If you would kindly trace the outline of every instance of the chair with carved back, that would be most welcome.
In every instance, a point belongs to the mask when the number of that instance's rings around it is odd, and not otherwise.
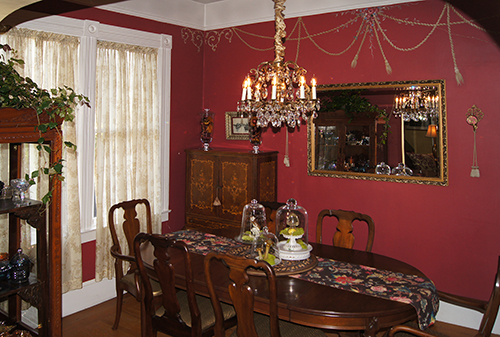
[[[169,335],[178,337],[213,336],[213,332],[215,321],[214,313],[210,299],[195,294],[190,254],[184,241],[171,240],[161,235],[144,233],[140,233],[135,237],[134,246],[138,270],[143,283],[144,316],[141,320],[141,324],[145,324],[143,330],[143,337],[157,336],[158,331]],[[232,306],[224,304],[222,308],[224,320],[223,324],[227,328],[234,326],[236,322],[235,312]],[[183,273],[185,281],[184,290],[177,289],[175,282],[176,273]],[[157,280],[161,286],[162,296],[154,297],[151,280]],[[149,251],[144,246],[144,253],[140,246],[146,244],[151,246]]]
[[[111,254],[115,259],[115,276],[117,299],[115,319],[112,329],[116,330],[119,324],[122,307],[124,291],[126,291],[140,301],[140,281],[135,260],[133,240],[136,235],[141,231],[141,223],[137,217],[139,208],[144,208],[146,221],[145,228],[148,233],[152,233],[152,221],[150,204],[148,200],[144,199],[137,199],[118,203],[111,207],[108,214],[108,224],[111,234],[113,244],[110,250]],[[120,243],[118,232],[123,232],[126,240],[126,244]],[[154,285],[156,296],[161,291],[158,283]],[[129,262],[128,270],[124,272],[123,261]],[[123,221],[119,220],[117,217],[120,209],[123,213]]]
[[[334,217],[338,219],[336,230],[332,240],[334,246],[352,249],[354,245],[355,238],[353,234],[353,222],[356,220],[367,223],[368,229],[368,234],[366,248],[366,252],[371,252],[374,240],[375,226],[371,217],[365,214],[350,211],[340,210],[331,210],[325,209],[320,212],[317,219],[316,236],[316,242],[322,243],[323,221],[325,216]]]
[[[216,321],[214,332],[214,337],[223,337],[227,334],[223,325],[223,316],[220,303],[213,280],[213,276],[212,269],[215,261],[221,261],[225,266],[229,268],[229,276],[230,282],[228,286],[229,295],[236,311],[237,323],[237,328],[229,337],[248,337],[269,336],[273,337],[286,336],[315,337],[326,336],[321,330],[305,327],[300,325],[278,320],[277,292],[278,292],[275,272],[267,262],[254,259],[248,259],[243,257],[219,253],[211,252],[205,258],[204,265],[205,275],[210,296],[215,311]],[[259,269],[263,271],[268,281],[269,299],[269,316],[254,313],[254,295],[255,291],[249,284],[249,276],[247,272],[248,268]]]
[[[490,337],[492,332],[499,309],[500,301],[500,256],[499,256],[494,284],[492,292],[488,301],[479,300],[452,294],[438,291],[439,296],[442,301],[477,311],[483,313],[483,316],[477,332],[475,333],[474,337]],[[409,323],[392,327],[387,334],[390,337],[412,337],[416,336],[425,337],[433,337],[437,336],[448,337],[452,337],[436,331],[432,328],[429,328],[424,331],[419,329],[415,322],[409,322]]]
[[[276,213],[279,208],[280,207],[285,205],[285,203],[277,202],[261,202],[265,209],[266,213],[267,226],[270,232],[275,233],[276,227]]]

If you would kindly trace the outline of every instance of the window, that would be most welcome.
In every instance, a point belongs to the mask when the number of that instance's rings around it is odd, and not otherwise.
[[[157,48],[157,70],[156,97],[158,104],[160,130],[159,141],[161,176],[160,207],[156,207],[155,213],[161,213],[161,221],[168,221],[168,185],[169,135],[170,101],[170,75],[171,37],[167,35],[149,33],[101,24],[99,22],[87,20],[83,21],[62,17],[49,17],[25,23],[20,27],[80,37],[79,65],[80,83],[75,90],[86,95],[91,100],[91,108],[77,114],[77,138],[79,162],[78,160],[80,195],[80,220],[82,233],[95,230],[95,222],[94,159],[96,104],[96,87],[97,47],[98,43],[118,43],[145,48]],[[91,240],[92,236],[88,239],[84,239],[81,241]]]

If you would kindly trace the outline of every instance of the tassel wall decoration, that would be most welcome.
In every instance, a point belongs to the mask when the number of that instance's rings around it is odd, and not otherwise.
[[[474,104],[468,111],[466,115],[466,122],[473,127],[474,136],[473,155],[473,161],[470,176],[478,178],[480,175],[477,159],[476,137],[476,133],[478,126],[479,121],[481,121],[484,116],[483,112]]]

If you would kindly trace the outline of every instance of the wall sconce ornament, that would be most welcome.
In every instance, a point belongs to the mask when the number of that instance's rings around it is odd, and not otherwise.
[[[473,105],[468,111],[466,115],[466,122],[473,127],[474,137],[473,156],[473,160],[472,167],[470,175],[472,177],[480,177],[480,174],[477,159],[476,137],[476,133],[478,126],[479,121],[483,120],[484,114],[476,105]]]

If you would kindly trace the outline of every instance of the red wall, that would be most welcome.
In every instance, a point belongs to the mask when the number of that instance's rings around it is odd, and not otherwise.
[[[385,41],[380,41],[393,73],[388,75],[376,39],[366,39],[355,69],[350,66],[360,42],[342,56],[330,56],[317,49],[309,40],[301,41],[298,63],[323,84],[357,82],[438,79],[446,79],[449,187],[307,176],[307,134],[305,126],[290,133],[289,138],[291,167],[278,166],[278,198],[281,202],[293,196],[308,211],[312,228],[319,211],[325,208],[340,208],[369,214],[377,224],[373,252],[391,256],[415,265],[433,280],[439,289],[473,297],[485,299],[490,292],[499,250],[500,228],[497,223],[500,194],[497,169],[500,165],[499,140],[500,116],[497,116],[500,72],[500,50],[488,35],[468,25],[453,25],[452,30],[456,61],[465,81],[461,86],[456,83],[452,56],[446,26],[440,26],[420,48],[410,52],[397,51]],[[183,227],[185,205],[185,148],[199,147],[198,113],[206,106],[216,114],[213,146],[251,150],[247,141],[225,141],[224,113],[235,110],[242,82],[249,69],[257,66],[260,62],[273,59],[273,51],[261,52],[251,49],[234,34],[230,42],[222,37],[215,51],[205,45],[204,52],[199,52],[191,42],[182,40],[179,27],[97,10],[86,10],[71,15],[126,27],[173,35],[170,188],[170,206],[172,210],[168,224],[174,230]],[[431,0],[408,5],[394,6],[383,10],[389,16],[428,23],[436,22],[445,3],[439,0]],[[425,38],[431,27],[396,24],[386,19],[381,23],[392,41],[404,48],[412,47]],[[486,114],[477,131],[478,156],[481,178],[471,178],[473,139],[472,129],[465,121],[466,112],[474,103]],[[337,33],[317,36],[316,41],[330,52],[340,52],[350,44],[359,25],[361,20]],[[321,32],[347,22],[353,15],[326,14],[302,18],[310,34]],[[285,129],[264,132],[262,150],[279,150],[281,164],[285,148]],[[246,31],[271,37],[274,30],[271,22],[240,27]],[[272,40],[245,37],[246,41],[258,48],[272,48]],[[296,58],[297,42],[290,39],[286,44],[287,60]],[[286,19],[289,33],[297,19]],[[451,19],[457,22],[457,16],[451,12]],[[441,22],[446,22],[446,13]]]
[[[488,35],[468,25],[452,26],[454,47],[457,63],[465,81],[462,85],[457,85],[446,26],[441,27],[419,48],[412,52],[397,51],[383,40],[382,47],[392,68],[392,74],[388,74],[375,37],[370,42],[367,36],[355,69],[350,67],[359,43],[342,56],[330,56],[319,50],[308,39],[301,42],[298,63],[317,77],[319,83],[336,83],[436,79],[446,79],[447,109],[449,186],[445,187],[307,176],[307,134],[305,126],[291,133],[289,139],[291,167],[278,166],[278,201],[293,197],[308,210],[311,230],[319,212],[327,207],[353,210],[369,214],[377,225],[373,252],[391,256],[415,265],[433,280],[439,289],[483,299],[490,293],[500,247],[500,228],[497,221],[500,195],[498,173],[500,157],[498,143],[500,120],[498,105],[500,66],[500,51]],[[235,111],[242,81],[249,70],[264,61],[273,59],[273,52],[260,52],[252,50],[234,36],[230,43],[222,39],[215,53],[207,48],[205,58],[205,105],[217,114],[213,145],[224,147],[232,146],[249,150],[251,146],[245,141],[225,141],[223,116],[226,111]],[[435,23],[445,3],[440,1],[427,1],[410,5],[394,6],[384,10],[386,15],[428,23]],[[390,39],[400,46],[406,48],[417,45],[432,28],[398,24],[386,19],[381,22]],[[486,114],[477,131],[478,156],[481,178],[471,178],[473,129],[465,121],[466,112],[474,103]],[[334,34],[326,34],[315,38],[318,44],[331,52],[340,52],[348,46],[355,34],[361,20]],[[350,14],[342,15],[327,14],[303,18],[309,33],[314,34],[340,25],[354,17]],[[285,150],[285,129],[277,132],[268,129],[263,135],[262,149],[280,151],[280,164]],[[246,31],[269,37],[273,31],[273,23],[267,23],[241,27]],[[290,40],[286,44],[287,59],[295,60],[297,41]],[[266,46],[262,39],[244,38],[258,48],[272,47],[272,40]],[[297,19],[290,19],[286,22],[289,33]],[[457,21],[457,16],[451,12],[451,21]],[[362,248],[362,243],[359,239],[357,247]],[[446,13],[441,22],[446,22]]]

